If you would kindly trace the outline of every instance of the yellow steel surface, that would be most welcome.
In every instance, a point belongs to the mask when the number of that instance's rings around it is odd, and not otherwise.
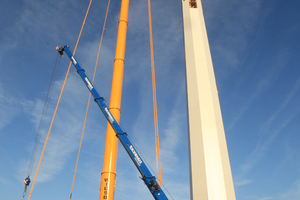
[[[123,72],[124,65],[125,47],[126,41],[127,23],[129,0],[122,0],[121,7],[120,16],[116,49],[112,82],[112,87],[111,91],[110,104],[109,108],[112,114],[119,123],[120,117],[120,112],[122,88]],[[118,140],[114,131],[108,123],[107,128],[106,139],[104,156],[103,167],[100,189],[100,195],[99,199],[102,200],[106,199],[110,200],[114,200],[115,181],[116,171],[116,166],[117,152]]]

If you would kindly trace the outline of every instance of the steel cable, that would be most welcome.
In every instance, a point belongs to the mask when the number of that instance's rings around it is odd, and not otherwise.
[[[67,79],[72,63],[73,62],[70,62],[66,75],[64,81],[56,106],[52,119],[48,132],[44,146],[42,152],[37,169],[32,185],[31,190],[29,194],[28,200],[30,200],[35,183],[36,179],[39,169],[44,153],[49,137],[52,127],[55,117],[60,101],[65,85]],[[76,44],[74,50],[73,54],[74,56],[80,39],[83,28],[84,27],[87,16],[92,2],[92,0],[90,0],[90,2],[83,22],[81,28]]]

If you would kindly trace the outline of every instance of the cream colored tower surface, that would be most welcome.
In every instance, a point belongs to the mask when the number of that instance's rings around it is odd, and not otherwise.
[[[188,111],[189,131],[189,143],[191,199],[196,200],[235,200],[235,195],[226,141],[219,102],[218,93],[213,68],[202,8],[201,0],[182,0],[183,20],[185,48],[186,71]]]

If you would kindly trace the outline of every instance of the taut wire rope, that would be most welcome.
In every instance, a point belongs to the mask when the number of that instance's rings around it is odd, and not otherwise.
[[[151,11],[151,7],[150,0],[148,0],[148,5],[149,23],[149,28],[150,42],[151,60],[152,81],[153,97],[153,103],[154,117],[155,135],[156,154],[157,173],[157,177],[159,181],[160,186],[162,186],[161,179],[161,171],[160,158],[159,139],[158,123],[157,110],[156,91],[155,75],[154,58],[153,42],[152,27]]]
[[[72,196],[73,189],[76,175],[79,158],[80,154],[83,137],[85,129],[86,121],[89,108],[90,101],[91,97],[91,92],[89,95],[86,111],[83,127],[82,132],[80,143],[78,151],[78,154],[75,168],[72,185],[70,196],[70,200],[71,200]],[[93,75],[92,84],[94,83],[95,76],[97,68],[98,61],[100,53],[102,42],[103,37],[106,23],[108,13],[110,2],[110,0],[108,2],[108,3],[105,17],[103,27],[100,41],[98,50],[96,62]]]
[[[52,119],[48,132],[45,142],[42,152],[37,169],[35,175],[32,185],[31,190],[29,194],[28,200],[30,200],[34,186],[39,169],[43,156],[47,143],[52,127],[55,117],[60,101],[65,85],[67,79],[72,63],[73,62],[70,62],[65,78],[61,90],[56,106]],[[73,55],[75,55],[76,50],[80,39],[83,28],[84,27],[87,16],[92,2],[92,0],[90,0],[90,2],[87,10],[86,13],[85,17],[83,21],[79,35],[74,49]]]
[[[54,67],[51,78],[50,83],[46,97],[44,104],[44,105],[38,128],[34,145],[29,165],[27,172],[28,177],[30,174],[31,176],[33,166],[35,161],[36,154],[39,143],[42,130],[45,119],[46,114],[48,109],[49,104],[49,100],[50,100],[53,88],[53,84],[57,73],[57,70],[59,65],[58,61],[59,63],[58,56],[60,55],[57,55],[56,61]]]
[[[57,56],[52,74],[49,87],[48,90],[44,104],[44,105],[38,128],[34,145],[30,160],[27,172],[27,176],[29,177],[31,175],[33,166],[35,162],[36,155],[40,140],[41,135],[43,128],[44,123],[46,114],[48,109],[49,104],[49,100],[50,100],[53,88],[53,84],[57,73],[57,70],[59,65],[58,54]],[[27,189],[27,185],[25,185],[25,190],[24,188],[23,196],[22,200],[23,200],[26,195]]]

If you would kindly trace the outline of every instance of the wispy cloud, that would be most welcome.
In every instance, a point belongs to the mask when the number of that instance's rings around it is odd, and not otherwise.
[[[37,177],[37,182],[44,182],[52,180],[63,168],[70,157],[70,155],[78,149],[83,123],[83,118],[88,98],[88,91],[84,92],[85,87],[75,86],[80,84],[80,78],[72,75],[70,75],[67,83],[68,87],[66,87],[55,119],[52,128],[46,149],[44,154],[39,173]],[[41,155],[41,151],[48,132],[50,122],[52,118],[53,112],[49,112],[48,111],[43,132],[40,143],[40,147],[35,161],[34,172],[39,161],[39,155]],[[41,116],[37,113],[42,110],[41,103],[38,103],[42,100],[37,99],[37,104],[32,104],[32,108],[27,110],[32,117],[32,121],[34,122],[36,127],[37,127]],[[58,94],[62,85],[60,80],[55,83],[53,94]],[[49,110],[53,111],[55,104],[52,100],[49,109]],[[24,167],[20,167],[19,174],[25,175]],[[94,121],[92,117],[91,124]]]
[[[270,200],[275,198],[272,197],[262,197],[264,198],[259,198],[259,200]]]
[[[250,184],[254,181],[253,180],[247,179],[242,179],[238,180],[240,179],[235,179],[234,182],[234,184],[236,187],[243,186]]]
[[[279,195],[278,197],[277,197],[273,199],[280,200],[284,200],[299,199],[300,197],[300,180],[296,181],[293,185],[293,187],[288,190],[284,193]]]
[[[215,1],[203,2],[204,10],[204,16],[206,21],[209,38],[214,62],[219,63],[220,61],[222,67],[216,68],[217,73],[220,71],[222,79],[226,79],[232,71],[238,69],[244,52],[247,51],[248,39],[249,35],[255,31],[255,27],[260,20],[262,20],[261,5],[261,1],[255,0],[247,0],[242,2],[238,1],[233,1],[227,2],[220,0]]]
[[[0,177],[0,183],[4,184],[8,181],[4,179],[5,178]]]
[[[10,96],[5,90],[2,86],[1,81],[0,83],[0,111],[1,109],[0,116],[0,130],[11,121],[12,118],[18,114],[21,110],[17,103],[18,102],[15,98]]]
[[[247,97],[243,104],[243,105],[236,114],[235,112],[233,118],[227,129],[229,132],[246,113],[251,106],[253,106],[254,102],[258,99],[262,98],[264,94],[264,92],[268,91],[277,80],[280,75],[281,72],[287,64],[288,62],[287,52],[284,48],[284,50],[277,52],[278,56],[275,56],[277,60],[274,60],[272,70],[270,70],[267,74],[260,76],[259,80],[253,81],[253,85],[256,85],[251,93],[251,90],[247,91],[246,96]],[[254,76],[252,80],[255,80]],[[245,78],[246,77],[242,77],[241,79]],[[243,85],[242,83],[241,86]]]
[[[186,123],[186,114],[185,109],[181,109],[182,105],[185,100],[185,85],[181,85],[181,88],[178,88],[178,95],[175,102],[174,106],[170,112],[170,117],[167,122],[167,126],[164,131],[165,134],[163,139],[161,143],[162,145],[162,154],[163,166],[166,173],[169,171],[171,172],[176,169],[175,165],[179,162],[176,152],[181,150],[180,149],[187,144],[187,141],[183,141],[184,135],[187,131],[187,129],[181,129],[184,128],[182,124]]]
[[[268,130],[269,130],[271,124],[274,123],[274,120],[288,107],[290,103],[299,92],[300,88],[300,79],[298,79],[294,85],[294,86],[287,95],[284,99],[282,103],[280,104],[278,108],[272,115],[262,126],[261,131],[264,132]],[[297,111],[296,109],[295,111]],[[297,114],[296,112],[295,114]]]
[[[294,86],[282,102],[278,108],[265,122],[262,126],[261,131],[261,136],[258,141],[256,146],[251,153],[247,158],[245,163],[241,166],[242,173],[238,179],[243,179],[244,176],[261,160],[263,156],[265,156],[266,152],[270,147],[271,144],[282,131],[295,117],[299,115],[300,111],[300,109],[299,108],[294,110],[294,112],[290,113],[281,123],[276,125],[276,130],[270,129],[271,126],[275,126],[274,124],[275,119],[279,117],[282,112],[288,107],[290,102],[293,98],[294,96],[298,94],[300,87],[300,79],[298,79],[298,80]]]

